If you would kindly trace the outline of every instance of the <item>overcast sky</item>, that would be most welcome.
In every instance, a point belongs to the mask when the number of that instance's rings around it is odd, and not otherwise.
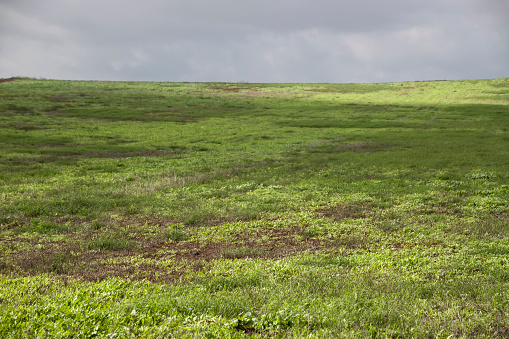
[[[77,80],[184,81],[310,82],[373,82],[472,79],[509,77],[509,0],[225,0],[0,0],[0,78],[16,76]]]

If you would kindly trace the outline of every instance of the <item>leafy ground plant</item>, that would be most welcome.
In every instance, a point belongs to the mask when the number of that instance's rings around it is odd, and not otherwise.
[[[7,338],[107,338],[272,338],[377,337],[496,338],[509,336],[509,179],[509,79],[375,84],[273,84],[94,82],[17,79],[0,83],[0,336]]]

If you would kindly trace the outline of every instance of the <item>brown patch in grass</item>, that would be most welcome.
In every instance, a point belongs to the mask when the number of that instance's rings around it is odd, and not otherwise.
[[[56,95],[55,95],[48,98],[48,101],[53,102],[69,102],[75,99],[89,97],[90,95],[84,93],[80,93],[72,95],[61,93]]]
[[[12,82],[13,81],[18,80],[15,78],[7,78],[5,79],[0,79],[0,83]]]
[[[343,144],[338,146],[337,149],[341,151],[349,151],[347,150],[354,151],[365,151],[369,150],[382,148],[383,149],[388,148],[382,145],[376,144],[369,142],[357,142],[359,143],[347,144]]]
[[[129,152],[102,152],[82,154],[70,154],[65,156],[72,157],[97,158],[128,158],[132,157],[153,156],[175,156],[179,155],[179,153],[163,151],[159,150],[147,150],[149,151]]]
[[[354,238],[348,235],[344,235],[339,238],[331,239],[323,237],[307,238],[303,237],[305,230],[300,227],[292,227],[294,228],[276,229],[264,229],[258,230],[254,233],[244,233],[236,237],[230,241],[212,242],[188,241],[159,244],[158,253],[166,252],[171,253],[175,253],[175,259],[180,260],[184,259],[190,261],[210,261],[224,258],[229,259],[249,258],[264,259],[277,259],[298,254],[304,251],[316,251],[341,248],[366,248],[371,245],[363,239],[358,238]]]
[[[28,131],[37,130],[47,129],[46,127],[33,124],[26,123],[20,122],[14,122],[3,125],[6,127],[18,130]]]
[[[401,96],[405,96],[416,90],[414,89],[406,89],[402,91],[397,95]]]
[[[224,87],[220,90],[230,92],[236,92],[246,89],[242,87]]]
[[[65,94],[61,93],[63,94],[58,94],[53,96],[49,98],[48,97],[48,101],[55,102],[65,102],[70,100],[71,98],[66,94]]]
[[[160,216],[156,217],[150,216],[151,217],[134,215],[130,216],[125,216],[120,219],[116,219],[119,224],[136,225],[146,225],[150,227],[156,227],[161,228],[170,225],[180,224],[189,227],[200,227],[215,226],[227,223],[243,222],[247,222],[260,219],[260,216],[253,216],[251,217],[247,216],[243,217],[239,216],[223,217],[216,217],[204,218],[192,224],[186,223],[181,220],[174,218]],[[184,177],[170,181],[171,184],[177,185],[184,185],[191,179]],[[150,188],[145,188],[145,190],[150,191]]]
[[[242,91],[255,89],[257,87],[256,86],[244,84],[238,85],[240,84],[218,84],[220,85],[215,85],[209,88],[213,90],[220,92],[237,92]]]
[[[335,206],[329,208],[321,209],[316,210],[315,212],[321,214],[326,217],[338,221],[347,218],[353,219],[357,219],[366,218],[372,216],[372,212],[374,205],[368,202],[356,204],[339,204]]]
[[[250,88],[235,88],[233,89],[217,89],[216,88],[217,92],[204,92],[200,94],[211,96],[219,96],[224,95],[242,97],[265,97],[288,96],[296,96],[297,94],[293,92],[285,91],[275,91],[253,90]],[[294,99],[301,99],[305,97],[310,97],[315,94],[311,95],[304,96],[300,95]]]
[[[434,214],[445,215],[454,216],[458,216],[463,215],[463,211],[461,209],[457,208],[449,208],[442,206],[432,206],[426,211],[428,211]]]
[[[144,116],[155,118],[162,119],[175,122],[188,123],[201,121],[206,119],[205,118],[201,118],[189,116],[185,115],[186,113],[179,110],[172,110],[168,111],[164,111],[149,113],[144,114]]]
[[[11,272],[24,276],[37,275],[43,273],[51,273],[63,279],[71,278],[92,281],[98,281],[111,277],[121,277],[138,280],[145,279],[156,282],[165,282],[182,281],[190,271],[198,271],[206,269],[208,262],[221,259],[231,260],[249,258],[268,260],[292,256],[304,251],[324,251],[342,248],[356,249],[373,246],[364,239],[346,234],[334,239],[321,236],[307,239],[302,236],[306,230],[301,227],[280,229],[262,229],[249,233],[242,233],[232,237],[227,241],[214,242],[196,241],[182,241],[166,242],[156,235],[149,237],[141,233],[135,237],[131,237],[125,241],[135,241],[135,246],[114,250],[89,250],[82,243],[96,235],[104,234],[101,230],[84,234],[69,234],[66,242],[45,243],[42,249],[25,250],[11,255],[2,260],[1,272]],[[169,260],[169,266],[162,265]]]
[[[60,152],[56,154],[43,155],[42,157],[32,158],[34,157],[16,158],[15,162],[50,162],[68,159],[89,158],[101,158],[122,159],[136,157],[152,157],[156,156],[165,157],[172,157],[180,155],[181,153],[170,152],[159,150],[147,150],[149,151],[129,152],[116,152],[112,151],[108,152],[99,152],[78,154],[72,153]],[[57,145],[47,144],[45,145],[39,145],[38,148],[59,148],[72,147],[68,145]]]
[[[193,117],[185,116],[175,116],[177,117],[172,117],[167,120],[184,123],[197,122],[205,119],[201,118],[203,119]]]
[[[366,241],[366,238],[358,235],[343,234],[339,237],[333,240],[333,243],[338,247],[352,249],[366,249],[373,246],[373,245]]]

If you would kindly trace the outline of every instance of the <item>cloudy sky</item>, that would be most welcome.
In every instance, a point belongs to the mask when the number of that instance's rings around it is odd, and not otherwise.
[[[371,82],[472,79],[509,77],[509,0],[227,0],[0,0],[0,79],[15,76],[78,80],[182,81],[313,82]]]

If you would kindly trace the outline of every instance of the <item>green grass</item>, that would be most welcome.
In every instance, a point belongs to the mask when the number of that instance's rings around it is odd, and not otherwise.
[[[88,338],[97,337],[120,338],[242,338],[246,337],[349,338],[426,338],[509,337],[509,79],[372,84],[280,84],[94,82],[17,79],[0,84],[0,338]]]

